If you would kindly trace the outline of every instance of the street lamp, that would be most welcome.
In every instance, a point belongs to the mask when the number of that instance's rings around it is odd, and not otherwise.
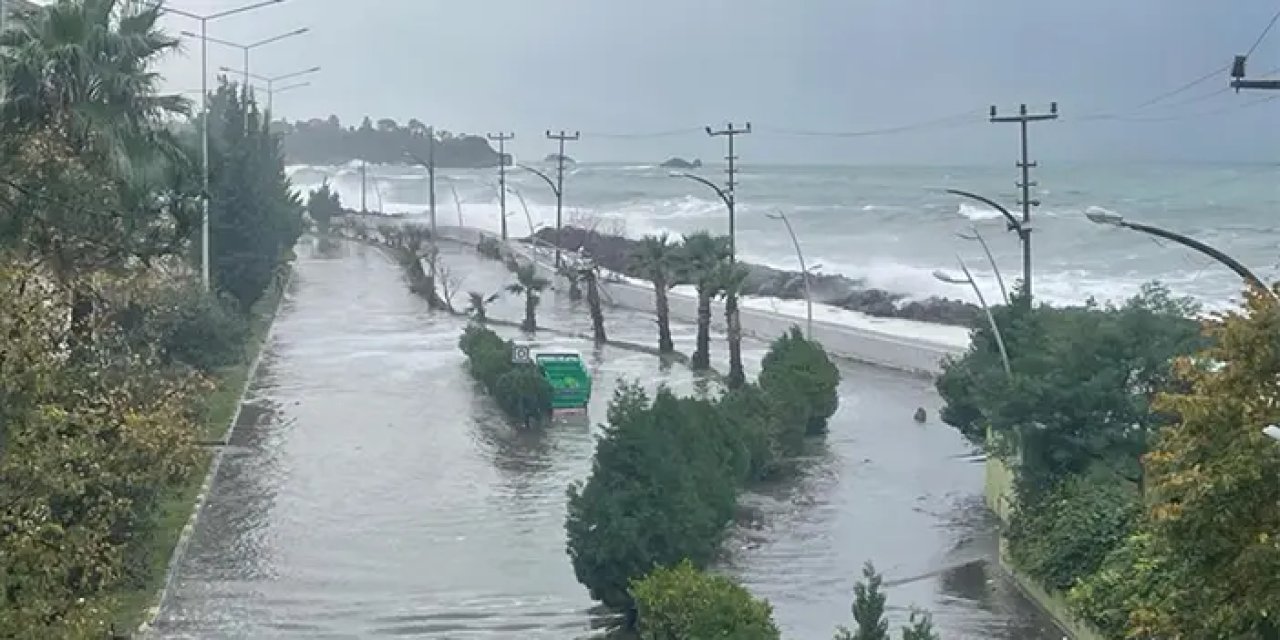
[[[544,181],[549,186],[556,198],[557,202],[557,211],[560,211],[562,200],[562,191],[557,182],[553,180],[545,173],[532,167],[522,164],[515,165],[536,175]],[[560,239],[557,232],[556,244],[554,254],[555,264],[557,268],[561,265],[561,252]],[[528,211],[527,206],[524,208],[528,217]],[[524,200],[521,196],[522,205],[524,205]],[[559,231],[559,225],[556,230]]]
[[[964,275],[963,279],[946,273],[940,270],[936,270],[932,273],[936,279],[945,283],[962,285],[967,284],[971,286],[987,318],[996,340],[1006,375],[1012,377],[1011,368],[1009,358],[1001,331],[975,280],[961,257],[957,255],[957,260]]]
[[[1269,293],[1275,299],[1280,300],[1276,293],[1265,284],[1261,279],[1241,263],[1221,251],[1194,239],[1171,231],[1148,225],[1126,221],[1121,215],[1111,212],[1095,210],[1086,211],[1086,218],[1093,223],[1126,228],[1169,240],[1190,248],[1213,258],[1240,276],[1249,284]]]
[[[1274,425],[1269,425],[1261,431],[1267,436],[1280,442],[1280,426]]]
[[[676,177],[689,179],[702,184],[713,190],[721,199],[726,205],[729,215],[730,261],[736,261],[735,216],[735,201],[733,195],[711,181],[692,173],[672,172],[668,177]]]
[[[961,239],[979,242],[982,247],[999,285],[1005,305],[1009,305],[1010,301],[1003,278],[998,266],[991,253],[989,247],[975,225],[972,225],[970,234],[962,233],[955,234]]]
[[[214,43],[242,50],[243,56],[243,68],[242,72],[244,85],[248,86],[250,77],[249,68],[249,55],[251,50],[262,46],[307,33],[309,28],[305,27],[247,44],[242,44],[212,37],[199,35],[186,31],[180,32],[185,36],[195,38],[201,38]]]
[[[246,72],[247,77],[265,82],[268,99],[267,111],[270,112],[272,107],[272,99],[273,93],[278,93],[291,89],[309,85],[309,83],[301,83],[278,89],[274,89],[274,84],[283,80],[290,79],[318,72],[322,69],[318,66],[280,75],[268,77]],[[219,70],[234,74],[237,71],[223,65]]]
[[[999,212],[1006,219],[1007,230],[1016,231],[1022,244],[1024,275],[1023,285],[1028,307],[1031,303],[1032,279],[1031,233],[1032,229],[1030,225],[1019,220],[1003,206],[993,200],[977,194],[956,189],[945,189],[948,193],[977,201]],[[1005,295],[1007,301],[1007,291]]]
[[[775,220],[781,220],[784,224],[791,239],[797,255],[804,284],[806,303],[807,339],[812,339],[813,317],[813,304],[810,277],[811,279],[810,269],[806,267],[805,260],[798,239],[788,218],[784,213],[778,211],[774,214],[765,214],[769,218]],[[818,269],[821,265],[814,265],[812,269]]]
[[[208,113],[207,62],[207,22],[282,2],[286,0],[264,0],[259,2],[215,13],[202,15],[183,11],[164,6],[154,5],[159,10],[199,21],[200,25],[201,55],[201,122],[203,181],[202,214],[202,281],[206,291],[210,289],[210,258],[209,237],[210,233],[209,214],[209,143],[207,117]]]

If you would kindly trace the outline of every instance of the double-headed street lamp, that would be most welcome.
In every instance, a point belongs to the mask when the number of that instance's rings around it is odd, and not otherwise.
[[[940,281],[950,284],[969,285],[973,290],[986,316],[995,338],[1002,360],[1003,367],[1007,376],[1011,376],[1011,365],[1002,334],[994,317],[978,285],[961,257],[957,255],[957,261],[964,275],[963,278],[948,274],[940,270],[933,271],[934,277]]]
[[[184,36],[203,39],[213,43],[239,49],[243,52],[243,68],[242,72],[244,86],[249,86],[250,71],[250,52],[254,49],[290,38],[302,35],[308,32],[309,28],[304,27],[295,30],[251,43],[245,44],[220,39],[209,36],[199,35],[186,31],[181,32]]]
[[[556,181],[543,172],[537,169],[523,164],[517,164],[516,166],[532,173],[542,179],[549,186],[556,198],[557,202],[557,211],[559,211],[562,203],[562,189],[558,186]],[[559,232],[559,221],[557,221],[557,234],[554,258],[556,267],[559,268],[561,264],[561,250]],[[528,211],[526,206],[526,215],[528,215]],[[524,199],[521,197],[522,205]]]
[[[209,212],[209,143],[207,118],[208,114],[207,57],[207,22],[283,2],[286,0],[263,0],[263,1],[215,13],[202,15],[183,11],[164,6],[155,5],[162,11],[200,21],[201,57],[201,119],[203,181],[202,214],[202,282],[206,291],[211,287],[210,274],[210,248],[209,237],[210,233]]]
[[[736,238],[735,199],[732,193],[707,179],[692,173],[682,172],[671,172],[669,176],[689,179],[702,184],[714,191],[721,199],[727,207],[729,218],[730,260],[736,262]]]
[[[1228,255],[1208,245],[1187,236],[1153,226],[1128,221],[1118,214],[1096,210],[1086,212],[1086,217],[1091,222],[1134,230],[1175,242],[1209,256],[1230,269],[1237,274],[1249,284],[1266,292],[1279,301],[1280,297],[1255,274],[1241,263]]]
[[[282,92],[291,89],[309,85],[309,83],[301,83],[278,89],[275,88],[275,83],[285,80],[315,73],[320,71],[321,67],[315,66],[306,69],[275,76],[268,77],[251,73],[246,74],[248,78],[252,78],[266,83],[266,90],[268,98],[267,111],[271,112],[273,94]],[[237,72],[234,69],[224,66],[219,69],[229,73]]]
[[[293,90],[311,86],[311,82],[307,81],[288,85],[277,88],[272,87],[270,83],[264,86],[256,86],[255,88],[261,89],[267,96],[267,111],[271,113],[272,109],[274,95],[287,92]]]
[[[1018,235],[1023,249],[1023,259],[1024,277],[1023,284],[1028,306],[1031,301],[1032,261],[1030,239],[1032,229],[1030,225],[1016,217],[1004,207],[993,200],[983,196],[969,192],[956,189],[946,189],[946,192],[979,202],[997,211],[1005,218],[1007,225],[1007,230],[1015,231]],[[990,254],[984,240],[982,244],[990,260]],[[1003,291],[1003,282],[1001,277],[1001,286]],[[1008,297],[1006,291],[1005,295],[1006,301]]]

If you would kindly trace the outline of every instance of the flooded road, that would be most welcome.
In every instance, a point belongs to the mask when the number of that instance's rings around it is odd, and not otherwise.
[[[576,638],[589,634],[591,602],[575,579],[563,545],[565,488],[589,473],[595,428],[580,420],[526,433],[510,428],[489,400],[475,391],[456,344],[463,323],[428,311],[424,302],[408,293],[399,271],[377,249],[347,244],[328,256],[300,247],[296,274],[205,510],[157,621],[156,636],[167,638]],[[919,404],[935,415],[937,401],[927,382],[843,364],[842,404],[827,444],[815,454],[803,479],[753,492],[744,499],[764,524],[735,533],[725,569],[743,578],[757,594],[771,598],[787,638],[829,638],[834,625],[847,622],[851,587],[863,560],[873,559],[886,575],[891,606],[917,604],[934,610],[945,638],[1060,638],[1035,632],[1036,618],[1027,604],[987,578],[982,563],[994,553],[980,507],[981,467],[961,458],[967,451],[953,431],[935,422],[917,426],[909,416]],[[700,384],[683,366],[662,368],[655,357],[614,347],[595,349],[585,340],[541,336],[540,341],[582,351],[597,381],[589,415],[600,420],[619,376],[692,394]],[[501,264],[479,260],[472,251],[452,249],[444,259],[465,278],[459,289],[494,292],[510,281]],[[641,313],[608,310],[611,337],[648,344],[655,341],[652,320]],[[538,313],[542,324],[588,329],[585,312],[551,293]],[[519,319],[521,301],[507,297],[490,307],[494,318]],[[765,345],[749,342],[744,357],[750,374],[757,370]],[[675,327],[679,349],[692,350],[693,327]]]

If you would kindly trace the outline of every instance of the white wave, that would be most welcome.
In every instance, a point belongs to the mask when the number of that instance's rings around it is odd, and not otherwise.
[[[998,219],[1004,217],[1000,212],[992,208],[971,204],[967,202],[961,202],[958,206],[957,213],[963,217],[973,221],[978,221]]]

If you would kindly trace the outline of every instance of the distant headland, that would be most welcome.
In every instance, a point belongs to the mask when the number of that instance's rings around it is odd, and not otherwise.
[[[428,135],[432,134],[432,129],[414,118],[403,126],[388,117],[375,122],[366,116],[358,127],[344,127],[337,117],[332,115],[325,119],[314,119],[290,123],[282,121],[273,123],[273,129],[281,134],[287,162],[298,164],[333,165],[359,159],[374,163],[393,164],[414,163],[413,156],[426,160],[429,153]],[[499,154],[483,136],[455,134],[442,129],[435,129],[435,162],[439,168],[482,168],[497,167],[500,162]]]

